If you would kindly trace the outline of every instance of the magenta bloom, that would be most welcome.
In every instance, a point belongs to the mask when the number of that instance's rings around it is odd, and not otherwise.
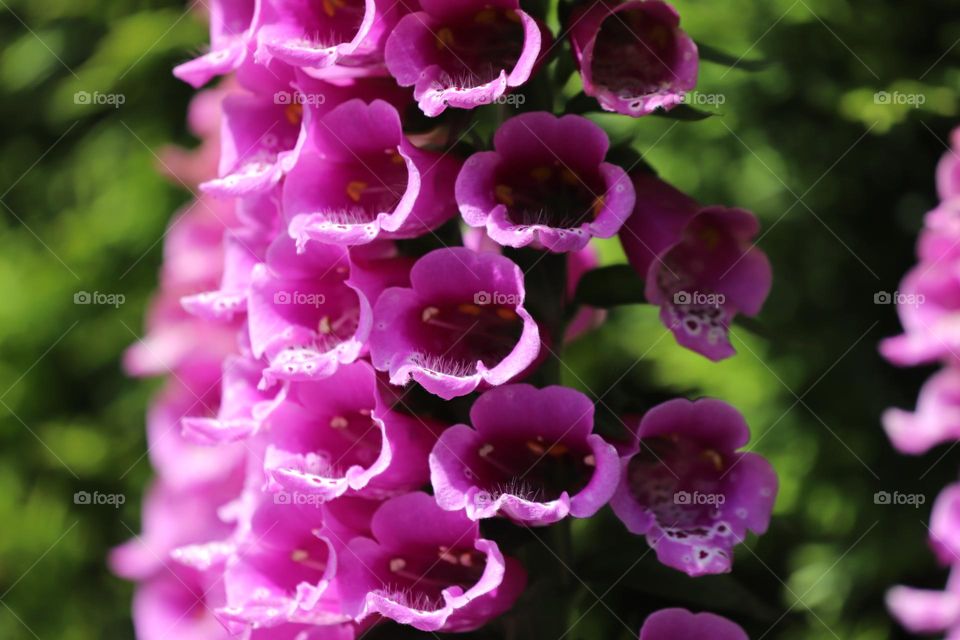
[[[337,65],[355,69],[382,63],[384,42],[400,15],[405,3],[392,0],[325,0],[316,2],[309,0],[262,0],[261,25],[258,30],[256,60],[262,64],[276,58],[296,67],[305,67],[315,72]]]
[[[951,640],[960,634],[960,570],[954,568],[951,572],[945,590],[939,591],[898,586],[889,590],[886,597],[887,607],[893,617],[912,634],[947,634],[947,640]]]
[[[941,200],[945,201],[960,195],[960,154],[960,126],[951,133],[951,148],[941,159],[937,167],[936,174],[937,189]]]
[[[723,617],[704,612],[696,614],[684,609],[673,608],[658,611],[648,617],[640,631],[639,640],[749,640],[744,630],[738,625]]]
[[[715,361],[730,357],[735,353],[728,336],[729,326],[738,312],[752,317],[759,312],[771,288],[772,276],[770,264],[765,254],[752,243],[759,230],[757,219],[748,211],[714,206],[703,208],[665,183],[650,176],[637,176],[634,181],[637,192],[637,209],[620,232],[620,238],[631,264],[645,279],[645,294],[648,301],[661,307],[661,320],[674,334],[678,343]]]
[[[584,248],[592,237],[609,238],[616,234],[633,210],[635,197],[633,186],[622,168],[603,161],[610,145],[607,136],[599,126],[580,116],[570,115],[558,118],[547,112],[521,114],[506,121],[494,135],[494,151],[476,153],[467,160],[456,182],[456,198],[465,222],[474,227],[485,227],[491,239],[505,246],[522,247],[533,243],[555,252],[577,251]]]
[[[375,371],[368,363],[362,361],[340,367],[331,377],[320,380],[289,383],[279,400],[264,418],[270,434],[264,464],[269,489],[316,495],[321,502],[334,499],[349,491],[368,497],[386,497],[421,487],[429,478],[426,458],[435,440],[434,434],[416,419],[390,411],[378,397]]]
[[[960,557],[960,483],[955,483],[945,487],[937,497],[931,510],[929,530],[931,547],[942,564],[946,565],[957,564]]]
[[[185,567],[173,565],[166,570],[154,576],[138,585],[133,598],[132,615],[137,640],[168,640],[172,638],[187,640],[227,640],[231,637],[224,625],[215,614],[215,610],[223,601],[223,584],[213,572],[201,572]]]
[[[524,371],[538,356],[540,345],[539,328],[523,305],[525,294],[522,272],[511,260],[496,254],[475,252],[464,248],[437,249],[419,259],[410,272],[411,288],[389,288],[379,297],[374,310],[374,325],[370,337],[371,358],[376,369],[389,372],[391,384],[403,385],[414,379],[432,393],[446,399],[468,394],[483,384],[494,386],[504,384]]]
[[[622,458],[622,480],[610,506],[632,534],[645,535],[661,563],[694,576],[727,572],[732,566],[732,548],[745,538],[747,529],[761,535],[767,528],[777,489],[777,478],[769,463],[758,454],[736,452],[749,441],[749,430],[742,416],[733,407],[719,400],[703,399],[693,402],[681,398],[660,404],[647,412],[635,427],[634,438]]]
[[[367,298],[349,281],[350,265],[346,250],[335,245],[313,244],[298,254],[291,238],[282,235],[270,246],[265,263],[258,265],[254,270],[248,307],[248,321],[251,345],[255,358],[266,356],[271,364],[263,372],[265,384],[278,380],[311,380],[329,376],[342,364],[353,362],[360,355],[370,330],[371,312]]]
[[[209,5],[210,15],[210,52],[176,67],[173,72],[175,76],[197,89],[216,76],[226,74],[237,69],[247,56],[248,46],[253,34],[253,22],[258,4],[257,0],[211,0]]]
[[[906,333],[884,340],[880,346],[881,353],[894,364],[904,366],[923,364],[939,360],[952,360],[960,346],[960,325],[956,321],[956,315],[960,308],[960,281],[956,278],[954,265],[947,260],[928,264],[920,263],[906,275],[900,285],[898,293],[901,300],[897,306],[897,312]]]
[[[518,522],[533,525],[551,524],[567,516],[590,517],[609,501],[617,487],[620,475],[619,458],[616,449],[593,432],[594,405],[586,395],[560,385],[539,389],[522,383],[493,388],[476,399],[470,414],[473,427],[457,425],[444,431],[430,455],[431,480],[438,505],[448,511],[463,510],[471,520],[492,517],[500,513]]]
[[[319,624],[333,624],[346,621],[346,617],[336,611],[336,602],[325,596],[337,569],[336,553],[331,542],[323,535],[322,511],[318,505],[279,504],[264,496],[246,524],[237,544],[237,552],[231,556],[224,573],[224,584],[226,588],[226,605],[217,612],[230,622],[270,627],[287,622]]]
[[[201,416],[185,417],[181,424],[185,438],[199,444],[214,445],[228,443],[246,439],[256,434],[261,427],[263,415],[274,401],[275,392],[262,391],[258,386],[261,379],[262,367],[261,363],[245,357],[233,356],[224,361],[221,385],[221,397],[217,414],[213,416]]]
[[[224,268],[219,289],[204,292],[182,298],[181,303],[186,311],[206,320],[219,321],[229,321],[246,312],[247,303],[253,270],[265,257],[267,247],[264,241],[250,234],[241,235],[233,232],[226,232],[223,241],[223,264]]]
[[[952,367],[946,367],[929,379],[924,385],[920,393],[916,409],[913,413],[894,408],[886,410],[882,417],[884,429],[895,447],[902,453],[916,455],[924,453],[933,447],[946,442],[960,440],[960,371]]]
[[[459,165],[451,158],[415,148],[403,135],[399,114],[390,104],[379,99],[368,104],[356,99],[345,103],[307,125],[307,145],[284,184],[283,199],[285,215],[291,220],[290,232],[301,248],[310,240],[348,245],[368,243],[380,237],[395,238],[415,237],[439,226],[455,215],[453,180]]]
[[[268,191],[278,183],[283,175],[282,160],[292,155],[295,159],[301,128],[302,108],[292,100],[298,94],[280,93],[261,95],[237,92],[226,97],[223,102],[223,114],[218,178],[202,183],[201,188],[205,191],[221,197],[241,196]]]
[[[461,512],[448,512],[439,508],[432,497],[420,492],[393,498],[382,505],[372,518],[372,538],[359,537],[351,541],[347,552],[342,554],[338,580],[347,611],[360,622],[376,614],[424,631],[460,632],[473,630],[510,609],[525,586],[527,576],[518,561],[503,556],[495,542],[481,538],[477,523],[470,520]]]
[[[421,11],[404,16],[387,39],[385,53],[387,68],[401,86],[414,86],[414,96],[425,114],[433,118],[443,112],[448,106],[469,109],[492,103],[512,88],[522,85],[529,79],[540,55],[544,39],[537,21],[521,9],[519,0],[460,0],[453,2],[442,0],[420,0]]]
[[[692,39],[679,28],[680,16],[672,6],[659,0],[637,0],[618,4],[602,1],[590,3],[586,9],[574,13],[571,18],[571,40],[582,77],[585,94],[596,98],[603,109],[634,117],[646,115],[658,108],[669,110],[681,102],[685,94],[696,86],[698,70],[698,50]]]

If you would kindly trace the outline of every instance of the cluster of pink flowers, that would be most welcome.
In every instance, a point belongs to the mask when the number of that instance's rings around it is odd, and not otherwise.
[[[493,104],[538,74],[555,41],[541,17],[527,14],[515,0],[213,0],[210,52],[175,69],[177,76],[199,87],[220,74],[229,76],[196,96],[189,123],[204,144],[194,153],[171,149],[163,156],[165,169],[203,194],[175,218],[166,237],[161,288],[149,313],[147,337],[128,351],[126,366],[135,376],[169,375],[148,414],[149,455],[157,476],[144,502],[143,533],[113,552],[114,571],[138,582],[133,615],[140,640],[241,637],[253,640],[349,640],[386,619],[424,631],[468,632],[509,611],[525,588],[528,572],[484,530],[490,517],[533,528],[596,515],[607,503],[630,532],[645,536],[661,563],[694,576],[730,571],[735,545],[767,528],[778,485],[774,470],[759,454],[741,451],[751,434],[740,412],[722,401],[674,399],[624,421],[622,438],[597,433],[592,399],[570,387],[531,385],[562,345],[601,324],[604,314],[574,301],[577,282],[598,263],[591,239],[617,236],[667,326],[681,345],[716,361],[734,354],[727,333],[735,314],[757,314],[771,287],[770,265],[753,243],[759,225],[749,211],[702,205],[651,175],[607,162],[609,139],[600,127],[582,116],[529,111],[501,122],[488,149],[462,153],[469,118],[437,117],[426,130],[411,123]],[[572,14],[568,34],[588,94],[607,110],[637,116],[675,106],[696,81],[697,50],[672,7],[659,0],[593,3]],[[641,639],[747,638],[736,624],[714,615],[669,608],[648,618]],[[522,252],[555,258],[522,270],[513,257]],[[553,305],[527,304],[532,293],[555,298]],[[448,417],[461,406],[460,423]]]
[[[956,277],[960,264],[960,131],[960,127],[952,133],[952,147],[942,158],[937,169],[936,180],[940,204],[926,215],[917,246],[918,263],[904,278],[894,301],[889,293],[887,302],[896,302],[904,334],[884,340],[880,345],[881,353],[896,366],[912,366],[940,363],[943,367],[924,384],[914,412],[893,408],[887,410],[882,418],[885,431],[895,447],[904,454],[920,455],[941,444],[960,440],[960,325],[956,322],[960,308],[960,280]],[[888,592],[887,606],[904,627],[914,633],[945,633],[951,638],[960,634],[960,483],[954,483],[944,489],[933,504],[929,527],[929,543],[938,560],[952,571],[945,591],[936,591],[897,587]]]

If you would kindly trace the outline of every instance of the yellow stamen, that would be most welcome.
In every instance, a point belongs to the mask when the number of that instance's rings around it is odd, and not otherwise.
[[[406,563],[404,559],[400,558],[395,558],[390,560],[389,567],[391,572],[396,573],[402,571],[406,567]]]
[[[515,311],[511,309],[504,307],[499,307],[496,311],[497,316],[504,320],[508,321],[512,321],[517,319],[517,315]]]
[[[332,17],[335,15],[337,8],[343,8],[345,4],[343,0],[323,0],[322,4],[324,11],[328,17]]]
[[[491,454],[494,450],[494,445],[487,443],[480,448],[478,452],[479,456],[484,458]]]
[[[540,182],[544,182],[551,178],[553,174],[553,169],[549,167],[539,167],[532,170],[530,174],[534,179]]]
[[[602,195],[595,198],[592,208],[592,213],[594,218],[598,217],[602,211],[605,205],[605,199]]]
[[[581,181],[578,175],[568,168],[564,168],[561,173],[563,180],[567,183],[574,186],[579,185]]]
[[[308,552],[304,550],[300,549],[295,549],[291,554],[291,560],[298,563],[302,563],[310,557]]]
[[[717,451],[710,449],[702,452],[701,457],[713,464],[713,465],[717,471],[722,471],[724,468],[723,458]]]
[[[487,8],[477,13],[474,17],[474,21],[479,24],[483,24],[487,25],[495,22],[497,17],[497,11],[492,8]]]
[[[438,49],[448,48],[454,44],[454,35],[451,29],[447,27],[444,27],[436,32],[436,45]]]
[[[359,202],[363,193],[367,189],[368,185],[365,181],[351,181],[346,188],[347,195],[355,202]]]
[[[330,423],[330,427],[338,430],[347,428],[350,425],[347,419],[341,416],[336,416],[331,419]]]
[[[430,322],[434,317],[438,316],[440,312],[438,308],[430,306],[432,307],[426,307],[422,312],[421,318],[424,323]]]
[[[302,122],[303,106],[299,103],[291,103],[286,106],[284,110],[284,114],[289,123],[293,125],[298,125]]]
[[[329,335],[332,331],[332,327],[330,319],[328,316],[323,316],[320,320],[318,324],[318,332],[324,335]]]
[[[586,466],[595,467],[596,465],[596,458],[592,453],[584,457],[583,462]]]
[[[467,315],[476,316],[480,315],[482,311],[476,304],[469,303],[466,303],[458,305],[457,309],[462,313]]]
[[[510,206],[514,205],[513,191],[512,188],[506,185],[497,185],[494,190],[497,201],[505,205]]]

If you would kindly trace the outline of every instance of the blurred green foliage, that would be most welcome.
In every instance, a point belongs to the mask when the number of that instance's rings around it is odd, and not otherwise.
[[[666,178],[705,201],[742,206],[757,212],[765,226],[760,245],[773,260],[775,288],[761,319],[763,337],[735,327],[737,358],[715,366],[677,347],[647,307],[620,308],[596,336],[567,350],[565,382],[603,396],[603,411],[640,410],[670,394],[715,395],[740,407],[753,427],[755,448],[771,458],[783,484],[770,533],[740,549],[733,575],[696,581],[659,569],[649,556],[630,568],[646,547],[610,518],[575,523],[571,575],[554,587],[573,592],[576,608],[557,612],[570,639],[626,638],[651,609],[677,604],[726,613],[747,627],[753,638],[876,640],[901,637],[882,609],[883,590],[896,580],[935,587],[945,578],[924,547],[929,505],[939,488],[956,476],[956,454],[907,459],[892,452],[879,427],[878,414],[887,405],[911,406],[925,371],[894,371],[876,356],[876,340],[898,331],[893,307],[874,305],[874,292],[893,291],[912,259],[912,245],[923,213],[934,204],[933,169],[958,114],[960,21],[953,0],[789,0],[676,1],[686,27],[696,40],[740,58],[770,62],[758,73],[704,63],[699,89],[718,116],[694,123],[653,117],[634,122],[598,116],[617,140],[628,141]],[[0,637],[70,640],[130,637],[130,586],[109,575],[103,560],[108,549],[139,530],[139,499],[149,475],[142,417],[153,383],[127,380],[117,365],[122,349],[141,335],[144,306],[156,279],[165,227],[172,212],[189,197],[156,174],[154,150],[168,143],[192,144],[183,125],[190,91],[168,73],[205,41],[204,27],[175,0],[2,0],[0,9],[0,465]],[[876,490],[924,493],[928,504],[918,509],[873,504]],[[74,505],[73,493],[82,490],[124,493],[123,507]],[[78,291],[123,294],[120,307],[73,304]],[[123,94],[123,106],[75,104],[77,91]],[[879,92],[923,95],[923,105],[884,104],[874,96]],[[607,263],[623,259],[615,242],[603,246]]]

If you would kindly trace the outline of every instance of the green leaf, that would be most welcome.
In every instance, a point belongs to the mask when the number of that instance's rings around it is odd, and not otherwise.
[[[575,295],[576,303],[601,308],[607,308],[624,305],[645,303],[644,285],[630,265],[614,265],[592,270],[585,274],[579,282]]]
[[[680,104],[668,111],[657,109],[652,115],[670,119],[685,121],[700,121],[720,114],[703,111],[690,106],[686,104]]]
[[[697,43],[700,59],[706,61],[750,72],[760,71],[768,67],[770,63],[764,59],[754,60],[749,60],[729,54],[705,44]]]

